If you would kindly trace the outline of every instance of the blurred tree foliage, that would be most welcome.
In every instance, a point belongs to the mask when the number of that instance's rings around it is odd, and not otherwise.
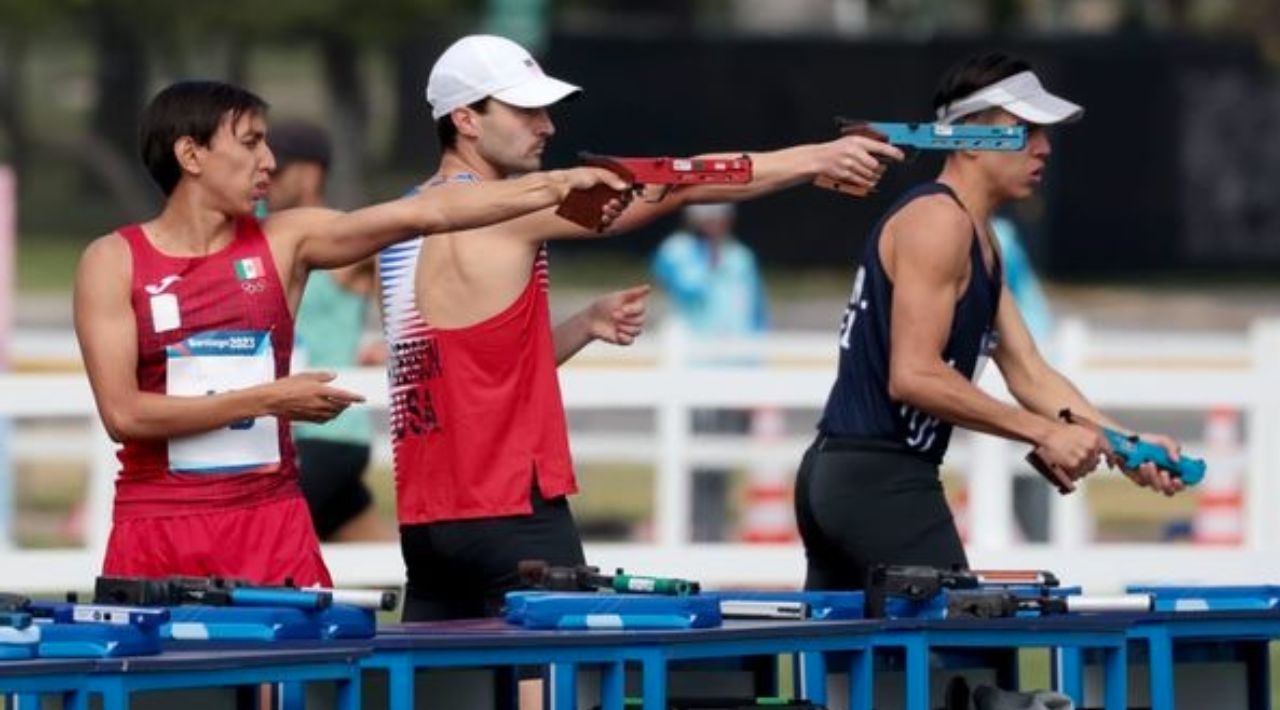
[[[432,59],[455,37],[484,25],[485,16],[521,8],[519,0],[189,0],[0,0],[0,158],[25,168],[33,152],[77,166],[85,180],[104,187],[120,219],[140,218],[158,202],[135,158],[137,116],[160,77],[201,75],[251,85],[254,49],[282,44],[312,48],[326,93],[325,115],[317,118],[334,132],[336,151],[334,186],[339,205],[350,206],[365,201],[365,177],[372,167],[419,172],[428,168],[434,152],[431,122],[422,94]],[[872,33],[914,34],[940,32],[1074,31],[1073,20],[1097,9],[1101,0],[865,0]],[[611,32],[733,31],[734,0],[530,0],[560,31]],[[24,68],[40,38],[51,32],[73,37],[93,54],[92,103],[83,135],[65,135],[33,121],[23,100],[35,87],[24,87]],[[1115,0],[1115,22],[1131,28],[1193,32],[1229,32],[1253,35],[1270,58],[1280,63],[1280,2],[1251,0]],[[369,144],[370,102],[367,60],[379,56],[390,70],[395,111],[388,150],[382,155]]]
[[[156,197],[136,159],[137,121],[158,76],[198,76],[251,84],[249,57],[255,48],[277,43],[310,45],[316,53],[327,96],[327,116],[316,118],[333,130],[336,153],[334,183],[339,202],[349,207],[365,200],[363,186],[368,154],[369,95],[361,60],[377,52],[385,55],[394,72],[396,115],[391,163],[419,167],[425,159],[409,161],[431,144],[431,132],[421,93],[432,58],[451,38],[475,22],[473,3],[457,0],[279,0],[264,2],[233,0],[0,0],[0,151],[0,157],[21,167],[32,145],[79,164],[89,180],[103,185],[124,219],[138,219],[156,207]],[[79,136],[45,135],[30,124],[23,110],[22,69],[34,38],[47,31],[77,36],[94,55],[93,96],[87,134]]]

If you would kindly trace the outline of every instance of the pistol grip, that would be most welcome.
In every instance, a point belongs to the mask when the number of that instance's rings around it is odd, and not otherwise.
[[[602,231],[602,214],[604,205],[612,199],[623,197],[625,193],[613,189],[603,184],[599,184],[587,190],[572,190],[561,203],[557,209],[556,214],[572,222],[592,231]]]
[[[889,137],[877,130],[867,122],[838,118],[837,122],[841,135],[858,135],[886,143]],[[866,197],[871,191],[819,175],[813,182],[814,186],[858,197]],[[884,158],[880,158],[881,162],[885,163]]]
[[[812,181],[814,186],[826,189],[857,197],[864,197],[868,195],[869,191],[847,183],[843,183],[824,176],[819,176]]]
[[[1059,493],[1065,495],[1071,492],[1058,478],[1047,462],[1034,450],[1026,455],[1025,459],[1028,464],[1048,481],[1057,489]]]

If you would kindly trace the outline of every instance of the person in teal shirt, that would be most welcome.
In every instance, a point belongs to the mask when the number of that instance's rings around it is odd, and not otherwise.
[[[697,337],[759,334],[768,328],[768,313],[764,288],[755,257],[751,250],[733,235],[734,206],[730,204],[692,205],[685,210],[685,227],[666,238],[657,251],[652,268],[657,279],[672,301],[675,313]]]
[[[394,532],[386,528],[376,515],[371,494],[363,479],[371,456],[372,423],[366,409],[351,408],[325,424],[297,423],[292,429],[298,453],[302,487],[319,537],[326,541],[358,541],[394,539]],[[375,282],[372,259],[358,264],[329,271],[315,271],[310,275],[295,321],[294,369],[331,370],[384,363],[385,348],[361,348],[361,340]],[[294,121],[273,125],[269,141],[278,163],[269,188],[268,208],[273,211],[298,207],[323,207],[326,178],[332,152],[325,130],[308,123]]]
[[[761,275],[753,251],[733,236],[734,208],[732,204],[689,205],[684,212],[684,227],[663,240],[654,258],[652,268],[657,280],[671,301],[674,317],[680,320],[695,338],[742,337],[760,334],[768,328],[768,309]],[[728,534],[728,501],[732,471],[718,467],[703,467],[694,469],[692,480],[692,536],[696,542],[724,541]],[[692,423],[695,433],[743,434],[751,429],[753,413],[748,409],[695,409]]]
[[[1053,327],[1053,316],[1051,308],[1030,259],[1019,238],[1018,230],[1012,220],[1002,216],[991,219],[991,226],[999,244],[1006,285],[1015,299],[1023,318],[1039,349],[1046,352],[1050,350]]]

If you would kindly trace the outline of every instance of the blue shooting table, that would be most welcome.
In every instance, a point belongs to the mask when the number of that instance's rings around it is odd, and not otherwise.
[[[496,619],[394,625],[382,629],[372,642],[373,654],[362,661],[365,668],[388,671],[391,710],[407,710],[413,703],[415,670],[432,668],[540,665],[553,665],[550,693],[554,709],[577,708],[576,674],[577,666],[600,666],[602,673],[601,706],[606,710],[621,710],[624,704],[626,663],[639,663],[644,710],[666,710],[668,665],[680,660],[733,658],[798,653],[821,659],[823,653],[846,652],[851,676],[850,697],[870,697],[871,669],[868,651],[872,635],[880,626],[879,622],[729,621],[719,628],[664,630],[589,630],[555,631],[527,630]],[[810,672],[826,672],[823,660],[810,665]],[[870,708],[870,704],[849,705],[856,710]],[[825,700],[825,681],[820,685]]]
[[[1032,618],[963,619],[930,620],[916,619],[885,620],[872,640],[874,650],[897,649],[905,656],[906,694],[906,710],[928,710],[930,695],[930,653],[957,650],[986,649],[1012,649],[1034,647],[1095,650],[1102,653],[1105,672],[1104,701],[1106,710],[1124,710],[1126,706],[1126,624],[1104,616],[1063,615]],[[1079,685],[1062,684],[1062,689],[1079,705],[1083,699]],[[849,707],[870,707],[870,695],[857,699],[867,704]],[[809,667],[814,661],[806,656],[805,663]]]
[[[166,650],[161,655],[124,658],[99,659],[89,662],[93,670],[82,677],[87,692],[76,695],[76,704],[68,703],[69,710],[85,710],[88,694],[101,694],[103,710],[128,710],[130,694],[147,691],[198,688],[247,686],[278,683],[286,687],[300,688],[304,683],[329,681],[337,683],[338,710],[357,710],[360,706],[360,661],[368,654],[367,645],[327,642],[310,642],[309,647],[286,647],[282,644],[253,648],[210,650]]]
[[[1269,642],[1280,638],[1280,610],[1258,610],[1254,611],[1201,611],[1157,612],[1146,614],[1116,614],[1105,616],[1124,625],[1131,646],[1138,652],[1144,651],[1149,663],[1149,691],[1152,710],[1175,710],[1175,664],[1227,660],[1244,663],[1247,676],[1247,708],[1265,708],[1270,706],[1269,659]],[[1085,656],[1077,649],[1063,649],[1060,658],[1064,687],[1071,689],[1071,697],[1083,697]]]
[[[523,629],[496,618],[483,619],[397,624],[382,627],[371,643],[373,653],[362,661],[364,668],[386,671],[388,675],[389,710],[410,710],[414,705],[415,672],[424,669],[465,668],[530,665],[554,665],[558,667],[552,675],[551,697],[573,699],[576,695],[576,664],[601,666],[606,677],[604,708],[621,708],[623,697],[607,695],[615,685],[621,686],[626,635],[616,631],[543,631]],[[561,690],[561,683],[575,687]],[[616,674],[618,681],[610,680]]]
[[[86,683],[85,678],[95,666],[95,660],[52,659],[7,660],[0,662],[0,695],[17,696],[23,707],[40,708],[39,695],[58,694],[63,697],[64,707],[72,707],[78,702],[83,702],[80,698]]]

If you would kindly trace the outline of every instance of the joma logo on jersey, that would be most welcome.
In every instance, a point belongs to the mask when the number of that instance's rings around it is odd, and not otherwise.
[[[181,280],[181,276],[172,274],[164,277],[157,283],[144,285],[144,289],[149,295],[156,296],[162,294],[173,284]]]

